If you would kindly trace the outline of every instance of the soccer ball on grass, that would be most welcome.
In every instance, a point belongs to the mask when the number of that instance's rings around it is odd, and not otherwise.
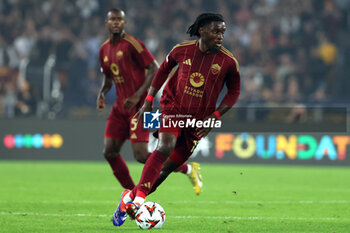
[[[157,203],[153,202],[147,202],[142,205],[141,206],[137,212],[135,218],[136,224],[142,229],[144,229],[161,228],[165,221],[165,212],[161,205]]]

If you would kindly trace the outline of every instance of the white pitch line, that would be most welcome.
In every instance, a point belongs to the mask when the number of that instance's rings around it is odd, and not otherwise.
[[[167,214],[167,218],[184,219],[206,219],[229,220],[263,220],[278,221],[282,220],[295,221],[350,221],[350,218],[343,218],[325,217],[315,218],[293,217],[269,217],[247,216],[243,217],[239,216],[168,216]],[[59,217],[109,217],[112,215],[102,214],[61,214],[40,213],[32,212],[10,212],[2,211],[1,210],[0,215],[20,215],[25,216],[29,215],[34,216],[38,216]]]
[[[335,218],[331,217],[317,218],[313,218],[293,217],[261,217],[253,216],[255,217],[249,216],[245,217],[235,216],[224,216],[226,217],[220,216],[166,216],[172,218],[181,218],[179,219],[185,218],[183,219],[190,218],[198,218],[213,219],[240,220],[274,220],[278,221],[281,220],[300,221],[350,221],[350,218]]]
[[[299,187],[295,187],[287,188],[283,187],[278,189],[280,190],[278,191],[302,191],[307,192],[309,191],[327,193],[350,193],[350,189],[339,189],[335,188],[333,189],[317,188]],[[19,192],[21,191],[25,192],[26,191],[32,191],[33,189],[34,188],[24,187],[18,187],[14,188],[10,187],[0,187],[0,191],[2,192],[15,191]],[[88,188],[79,189],[81,190],[95,191],[93,190],[101,191],[120,191],[120,187],[99,187],[91,189],[90,187]],[[276,191],[276,188],[271,188],[265,187],[262,189],[266,192],[272,192]],[[220,188],[210,187],[210,191],[222,191],[222,189]],[[168,191],[178,190],[178,188],[174,187],[167,187]],[[243,191],[247,191],[246,189]],[[344,186],[346,186],[345,183]]]
[[[271,204],[275,205],[288,204],[302,205],[307,204],[349,204],[350,200],[324,200],[318,201],[306,200],[294,201],[290,200],[278,201],[262,201],[264,200],[248,201],[243,200],[241,201],[190,201],[184,200],[182,201],[174,201],[162,202],[169,204],[204,204],[208,205],[209,204],[213,205],[220,204],[233,204],[237,205],[246,204]],[[64,200],[50,201],[46,200],[40,201],[17,201],[0,200],[0,203],[28,203],[47,204],[51,204],[55,203],[60,204],[113,204],[117,205],[118,200],[114,201],[110,201],[86,200]]]
[[[328,200],[318,201],[306,200],[294,201],[290,200],[280,201],[243,201],[245,200],[239,201],[225,201],[221,202],[217,201],[189,201],[183,200],[185,201],[171,201],[167,203],[170,203],[175,204],[179,203],[184,204],[194,203],[203,204],[218,204],[222,203],[227,204],[346,204],[350,203],[350,201],[346,200]]]
[[[63,217],[107,217],[110,215],[102,214],[97,215],[87,214],[58,214],[44,213],[26,212],[9,212],[3,211],[1,212],[0,213],[2,215],[20,215],[25,216],[29,215],[38,216]]]

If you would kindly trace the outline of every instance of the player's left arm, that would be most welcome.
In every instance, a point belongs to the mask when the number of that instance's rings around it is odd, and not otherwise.
[[[214,112],[203,119],[204,121],[210,118],[213,118],[217,120],[223,115],[230,109],[231,109],[236,102],[237,102],[240,92],[240,76],[237,63],[236,61],[235,66],[230,67],[230,68],[226,76],[226,80],[227,92],[219,106]],[[207,136],[211,129],[212,128],[197,128],[196,130],[197,134],[199,137],[203,137]]]
[[[133,56],[137,61],[139,65],[145,68],[145,73],[147,70],[145,81],[133,95],[127,98],[124,102],[123,106],[129,110],[133,108],[141,101],[141,97],[145,94],[147,90],[150,86],[155,75],[159,67],[158,63],[150,52],[140,40],[136,40],[138,41],[136,43],[138,48],[133,47],[132,46],[130,51],[133,55]]]
[[[227,91],[226,96],[225,94],[224,98],[219,106],[214,113],[210,114],[213,115],[218,119],[230,109],[232,108],[237,101],[240,94],[240,75],[237,66],[232,70],[232,71],[228,72],[226,81]],[[217,112],[219,113],[217,115],[216,111]]]
[[[128,108],[126,109],[131,109],[135,107],[141,99],[141,98],[150,86],[155,75],[159,67],[159,66],[156,60],[154,60],[146,67],[147,71],[147,74],[145,80],[145,81],[141,86],[134,94],[134,95],[126,99],[124,103],[124,107]]]

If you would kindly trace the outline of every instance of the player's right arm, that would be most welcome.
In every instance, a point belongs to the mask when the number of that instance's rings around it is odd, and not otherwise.
[[[102,84],[97,97],[97,110],[100,111],[106,106],[105,96],[111,88],[113,86],[113,82],[112,77],[108,75],[104,75],[104,80],[103,78]]]
[[[104,108],[106,107],[105,95],[105,93],[106,95],[113,85],[113,80],[105,61],[108,61],[108,57],[106,55],[105,49],[104,45],[105,45],[107,41],[100,47],[99,51],[99,55],[100,67],[101,72],[104,76],[101,87],[98,93],[96,102],[97,110],[100,111]]]

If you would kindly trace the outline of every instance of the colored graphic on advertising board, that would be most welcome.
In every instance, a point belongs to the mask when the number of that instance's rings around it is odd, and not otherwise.
[[[57,148],[55,149],[62,147],[63,143],[63,137],[59,134],[51,134],[53,135],[47,134],[14,134],[16,135],[11,134],[7,134],[3,139],[3,143],[5,147],[5,148],[9,149],[22,148],[38,148],[36,149],[45,148]]]
[[[249,159],[253,157],[257,157],[261,159],[268,159],[275,158],[279,160],[287,159],[294,160],[304,160],[311,159],[320,160],[327,158],[330,160],[345,160],[347,152],[347,148],[350,144],[350,136],[342,135],[323,135],[318,138],[312,135],[304,135],[267,134],[260,134],[254,135],[246,133],[237,135],[231,134],[217,134],[215,140],[215,154],[217,158],[222,158],[225,156],[225,152],[232,153],[237,157],[241,159]]]

